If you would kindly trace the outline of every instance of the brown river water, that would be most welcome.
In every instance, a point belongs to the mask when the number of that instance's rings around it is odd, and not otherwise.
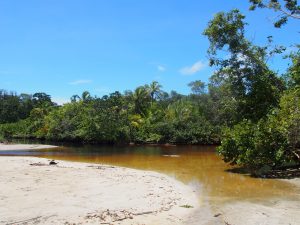
[[[55,149],[45,150],[30,152],[11,152],[8,154],[21,155],[28,155],[52,159],[113,165],[160,172],[166,174],[194,187],[199,193],[200,200],[210,203],[220,204],[221,203],[226,203],[230,201],[242,200],[267,203],[270,200],[278,199],[295,200],[299,198],[299,188],[287,182],[273,179],[264,179],[254,178],[244,175],[226,171],[232,167],[222,161],[221,157],[215,153],[216,146],[128,146],[124,147],[83,145],[85,146],[80,146],[62,147]]]

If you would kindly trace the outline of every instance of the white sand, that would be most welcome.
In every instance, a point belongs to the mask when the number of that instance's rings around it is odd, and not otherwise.
[[[26,157],[5,157],[0,157],[0,224],[116,224],[147,224],[151,225],[186,224],[190,218],[199,208],[197,195],[191,188],[178,181],[160,173],[94,164],[78,163],[59,161],[58,165],[49,165],[49,160],[40,158]],[[184,208],[183,205],[189,205],[194,208]]]
[[[19,150],[17,151],[24,150],[33,150],[44,149],[55,148],[58,146],[49,145],[31,144],[4,144],[0,143],[0,151],[14,151]]]

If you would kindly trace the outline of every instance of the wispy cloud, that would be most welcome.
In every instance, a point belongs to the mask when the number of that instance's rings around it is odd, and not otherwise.
[[[92,82],[92,80],[76,80],[68,83],[71,85],[76,85],[87,84]]]
[[[162,72],[166,71],[166,67],[161,65],[158,65],[157,68],[158,71]]]
[[[198,61],[191,66],[188,66],[181,69],[180,70],[179,72],[184,75],[192,75],[198,72],[203,69],[207,66],[207,64],[203,62],[201,61],[202,60]]]

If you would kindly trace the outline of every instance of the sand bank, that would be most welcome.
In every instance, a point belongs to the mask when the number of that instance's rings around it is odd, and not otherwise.
[[[0,143],[0,151],[13,151],[30,150],[47,149],[51,148],[55,148],[58,146],[49,145],[31,144],[6,144]]]
[[[49,160],[40,158],[26,157],[0,157],[0,224],[107,224],[147,224],[156,225],[187,224],[193,214],[199,210],[198,198],[195,192],[189,187],[178,181],[160,173],[146,171],[142,171],[126,168],[94,164],[78,163],[59,161],[57,165],[49,165]]]

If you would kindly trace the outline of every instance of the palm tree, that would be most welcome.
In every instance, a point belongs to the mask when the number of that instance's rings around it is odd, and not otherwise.
[[[92,100],[92,98],[89,92],[88,91],[84,91],[81,96],[81,97],[78,95],[74,95],[70,98],[71,100],[71,102],[75,102],[80,101],[86,102]]]
[[[147,86],[139,86],[135,91],[133,95],[133,98],[135,106],[135,112],[137,113],[145,116],[147,113],[148,108],[149,104],[149,94]]]
[[[160,98],[160,97],[162,93],[161,89],[162,87],[157,81],[153,81],[148,87],[149,89],[149,93],[152,101],[154,101],[155,98]]]
[[[82,94],[82,98],[81,96],[82,101],[84,101],[84,102],[92,100],[92,98],[90,94],[90,92],[86,91],[85,90]]]
[[[79,101],[82,99],[77,95],[73,95],[70,99],[72,103],[77,102],[77,99]]]

